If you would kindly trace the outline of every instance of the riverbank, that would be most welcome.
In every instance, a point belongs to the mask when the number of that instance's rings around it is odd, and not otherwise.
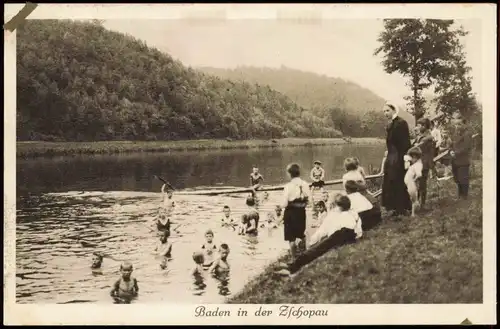
[[[379,226],[365,233],[363,238],[355,244],[343,246],[327,253],[305,267],[292,278],[284,278],[275,274],[272,265],[252,281],[239,293],[230,299],[228,303],[279,304],[296,303],[300,304],[317,303],[325,304],[374,303],[482,303],[483,286],[482,281],[482,189],[481,164],[479,160],[475,164],[476,171],[471,180],[470,196],[468,200],[456,201],[456,186],[452,180],[442,181],[439,190],[435,180],[429,181],[428,204],[429,209],[414,219],[408,218],[396,221],[385,218]]]
[[[176,141],[110,141],[88,142],[16,142],[16,156],[19,158],[29,158],[47,156],[78,155],[85,154],[113,154],[143,152],[168,152],[217,149],[244,149],[267,148],[292,147],[304,147],[334,145],[354,144],[360,145],[381,144],[385,140],[376,138],[354,138],[350,140],[345,140],[342,138],[319,138],[315,139],[299,138],[285,138],[287,139],[264,140],[198,140]]]

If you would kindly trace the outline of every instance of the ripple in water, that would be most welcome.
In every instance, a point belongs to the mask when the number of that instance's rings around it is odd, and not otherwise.
[[[221,226],[222,208],[226,204],[231,207],[233,218],[238,219],[245,209],[244,195],[214,197],[179,195],[174,197],[176,204],[172,218],[174,228],[181,223],[177,233],[173,232],[170,240],[173,244],[172,257],[166,270],[160,269],[160,259],[152,253],[159,240],[159,234],[152,229],[159,202],[159,194],[134,192],[70,192],[22,198],[18,201],[17,224],[17,256],[16,291],[17,303],[112,303],[109,292],[114,281],[119,278],[119,262],[106,257],[100,272],[91,272],[90,265],[93,252],[98,251],[104,252],[117,260],[129,260],[134,266],[133,276],[138,279],[140,290],[139,298],[133,302],[220,303],[243,287],[245,283],[286,250],[287,245],[283,240],[282,226],[275,229],[261,228],[258,236],[240,236],[231,228]],[[204,242],[204,232],[211,228],[215,234],[214,243],[227,243],[231,250],[228,261],[233,271],[226,277],[214,277],[207,274],[203,277],[193,277],[190,273],[194,266],[191,253],[199,250]],[[261,222],[273,208],[281,193],[271,193],[268,200],[260,206]]]

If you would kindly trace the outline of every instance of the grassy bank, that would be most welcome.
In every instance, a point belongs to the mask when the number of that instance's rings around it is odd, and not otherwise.
[[[288,138],[287,139],[265,140],[199,140],[177,141],[141,141],[137,142],[129,141],[78,142],[17,142],[17,157],[25,158],[43,156],[75,155],[82,154],[110,154],[140,152],[162,152],[217,149],[246,149],[263,148],[311,146],[353,144],[378,144],[383,143],[383,139],[371,138],[357,138],[353,139],[349,142],[341,138],[321,139],[314,139]]]
[[[455,185],[452,180],[443,182],[438,190],[435,180],[430,181],[429,192],[428,211],[423,211],[421,215],[415,218],[404,218],[399,221],[384,218],[382,224],[370,231],[356,244],[344,246],[329,252],[305,267],[292,278],[283,278],[273,273],[273,265],[251,282],[238,294],[231,299],[229,303],[302,303],[444,303],[482,303],[482,180],[480,173],[481,163],[476,163],[469,199],[457,201]]]

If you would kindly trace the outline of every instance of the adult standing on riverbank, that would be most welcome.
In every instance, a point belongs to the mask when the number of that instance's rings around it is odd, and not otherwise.
[[[289,242],[290,250],[291,262],[295,261],[298,249],[302,251],[305,249],[306,212],[306,207],[309,201],[312,197],[308,183],[300,178],[300,168],[298,164],[294,163],[287,166],[287,173],[291,181],[284,186],[283,197],[281,205],[285,210],[283,218],[284,224],[284,239]]]
[[[469,174],[471,158],[473,143],[471,131],[467,127],[465,118],[458,116],[453,119],[455,126],[455,131],[452,148],[450,152],[452,159],[452,168],[453,176],[458,188],[458,197],[465,200],[468,196],[469,184]]]
[[[385,163],[383,167],[384,171],[382,190],[382,205],[387,211],[391,211],[393,215],[402,215],[411,209],[411,203],[404,180],[406,170],[404,166],[404,156],[410,147],[411,144],[408,124],[405,120],[398,116],[398,110],[396,106],[387,102],[384,107],[384,114],[390,121],[387,130],[386,145],[387,147]]]

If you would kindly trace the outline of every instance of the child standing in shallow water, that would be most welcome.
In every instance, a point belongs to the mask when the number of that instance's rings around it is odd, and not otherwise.
[[[210,273],[216,272],[214,273],[219,274],[222,272],[228,272],[230,268],[228,261],[227,263],[227,258],[230,252],[228,244],[222,243],[219,249],[219,257],[214,261],[209,270]]]
[[[160,257],[161,255],[162,259],[160,265],[161,270],[162,269],[166,269],[167,267],[168,261],[171,257],[172,245],[168,240],[169,235],[170,237],[170,233],[169,231],[165,231],[160,239],[160,241],[159,245],[155,248],[155,253],[156,251]]]
[[[138,295],[139,289],[137,279],[131,276],[133,269],[133,265],[128,262],[123,262],[120,267],[121,277],[115,282],[111,291],[110,292],[110,296],[118,303],[130,303],[130,301]]]
[[[211,266],[214,260],[214,253],[217,249],[217,247],[213,241],[214,237],[214,232],[210,229],[206,231],[205,236],[206,241],[202,246],[201,248],[204,256],[204,262],[203,267],[207,268]]]

